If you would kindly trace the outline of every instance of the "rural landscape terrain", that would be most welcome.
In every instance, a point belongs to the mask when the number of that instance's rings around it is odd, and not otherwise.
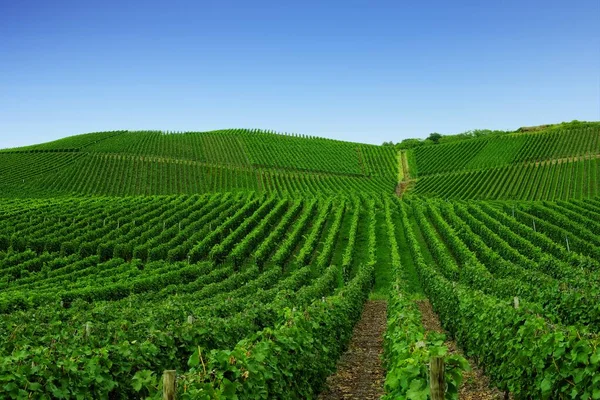
[[[0,150],[0,398],[21,399],[317,399],[600,399],[600,122],[573,122],[507,131],[482,131],[375,145],[258,130],[233,129],[205,132],[120,131],[83,134],[37,145]]]

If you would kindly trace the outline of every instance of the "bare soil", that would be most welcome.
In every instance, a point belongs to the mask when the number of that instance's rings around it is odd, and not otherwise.
[[[338,363],[337,371],[327,379],[326,387],[319,397],[320,400],[357,399],[371,400],[380,398],[384,393],[385,370],[383,369],[381,356],[383,351],[383,336],[386,329],[387,309],[387,302],[382,300],[371,300],[366,303],[360,320],[355,327],[348,349]]]
[[[533,165],[537,166],[550,164],[554,163],[559,164],[574,162],[581,160],[587,161],[589,159],[595,159],[600,158],[600,154],[590,154],[580,157],[576,156],[572,157],[568,157],[556,159],[550,159],[541,161],[531,162],[527,162],[526,165]]]
[[[408,187],[413,181],[414,180],[410,180],[408,181],[403,181],[399,182],[396,188],[396,195],[401,198]]]
[[[406,153],[405,151],[400,151],[401,165],[403,171],[403,177],[402,181],[398,182],[395,192],[398,197],[402,198],[404,192],[408,190],[409,186],[416,180],[410,178],[410,173],[407,160]]]
[[[401,157],[403,172],[404,180],[410,180],[410,173],[406,155],[406,151],[401,151]]]

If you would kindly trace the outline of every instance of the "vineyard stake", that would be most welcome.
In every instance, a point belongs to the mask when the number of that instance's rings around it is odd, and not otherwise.
[[[535,221],[532,217],[533,227],[534,231],[537,232],[536,225],[535,226]]]
[[[516,295],[513,300],[514,302],[514,307],[515,309],[519,309],[520,305],[519,299]]]
[[[175,400],[176,388],[176,370],[165,370],[163,374],[163,400]]]
[[[444,359],[440,357],[433,357],[430,361],[430,392],[431,400],[444,400],[445,394],[445,381],[444,377],[445,369]]]
[[[565,234],[566,245],[567,247],[567,251],[570,252],[570,248],[568,238],[569,237]]]

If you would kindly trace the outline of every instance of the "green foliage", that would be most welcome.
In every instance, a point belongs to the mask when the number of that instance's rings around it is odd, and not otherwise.
[[[385,340],[385,352],[387,372],[385,384],[386,394],[383,399],[392,399],[403,398],[412,399],[429,399],[429,376],[428,365],[432,357],[443,357],[445,362],[445,379],[447,386],[445,399],[458,399],[458,390],[462,381],[462,371],[469,370],[470,366],[464,357],[456,355],[450,355],[444,345],[445,335],[434,332],[425,332],[421,322],[421,316],[414,301],[408,298],[399,287],[400,281],[390,295],[388,303],[388,325]]]
[[[565,200],[573,198],[580,199],[592,198],[600,194],[600,159],[595,157],[586,159],[564,160],[559,163],[554,161],[537,164],[516,164],[488,169],[464,171],[424,176],[418,179],[412,193],[422,195],[457,199],[506,200],[510,199],[519,200]]]
[[[304,311],[284,310],[283,319],[274,329],[265,329],[254,336],[242,341],[231,351],[213,351],[204,355],[200,348],[190,357],[189,364],[191,368],[189,372],[181,377],[179,399],[216,398],[265,399],[274,397],[286,399],[297,398],[313,398],[322,386],[327,376],[334,370],[337,359],[343,350],[352,333],[352,326],[360,317],[362,305],[373,282],[373,266],[362,268],[360,273],[343,289],[337,295],[318,300]]]
[[[0,388],[5,398],[160,398],[160,375],[165,368],[178,370],[180,398],[315,398],[343,352],[375,279],[389,297],[385,342],[386,398],[427,399],[428,361],[436,355],[446,360],[447,399],[455,399],[467,361],[447,352],[445,335],[424,331],[414,293],[425,292],[447,333],[484,369],[494,385],[520,399],[594,398],[599,392],[600,275],[600,215],[597,124],[573,123],[511,133],[478,130],[453,137],[433,135],[429,140],[403,140],[410,178],[418,177],[413,193],[464,199],[563,199],[556,202],[463,202],[407,196],[401,201],[390,196],[397,183],[398,154],[393,145],[374,146],[258,131],[232,130],[199,133],[113,132],[83,135],[44,145],[0,152]],[[120,197],[68,197],[72,192],[81,195],[114,195]]]
[[[600,390],[598,380],[594,378],[600,366],[591,360],[594,350],[600,342],[595,330],[580,324],[569,326],[553,321],[552,314],[557,307],[551,306],[545,313],[541,311],[544,304],[521,300],[519,309],[513,308],[511,294],[517,294],[518,286],[499,277],[489,276],[480,283],[474,273],[485,274],[483,270],[478,271],[468,264],[464,265],[468,279],[460,283],[452,282],[444,275],[442,261],[437,261],[439,272],[433,266],[425,263],[421,251],[430,251],[421,248],[410,227],[406,232],[424,289],[446,328],[458,341],[486,370],[494,383],[503,390],[509,390],[516,399],[532,398],[553,399],[567,398],[574,395],[592,398],[594,392]],[[486,256],[473,248],[474,254],[462,241],[476,245],[476,237],[462,227],[457,236],[441,234],[455,257],[477,263],[476,258]],[[551,292],[552,286],[548,281],[522,294],[525,298]],[[588,315],[594,312],[592,307],[582,305],[581,310],[587,310]],[[597,272],[593,272],[587,277],[598,280]],[[407,214],[403,211],[403,221],[408,226]],[[587,285],[584,279],[572,284]],[[495,262],[487,261],[488,266],[499,263],[500,259]],[[456,220],[449,214],[444,214],[451,221]],[[566,292],[567,285],[561,283],[562,290]],[[571,303],[582,301],[584,295]],[[589,290],[595,290],[593,285],[588,285]],[[436,227],[443,230],[443,223]],[[502,268],[510,268],[505,262]]]
[[[430,133],[428,137],[427,136],[427,140],[429,140],[434,144],[438,144],[442,136],[440,133],[434,132],[435,133]]]
[[[406,283],[410,281],[409,274],[405,266],[401,264],[396,237],[394,223],[391,216],[390,203],[386,200],[386,222],[388,238],[392,255],[392,268],[396,277],[395,282],[389,291],[387,328],[385,336],[385,357],[387,373],[385,384],[386,394],[383,399],[392,399],[401,398],[425,400],[429,398],[429,378],[428,365],[432,357],[443,357],[445,362],[445,380],[447,386],[445,399],[458,399],[458,390],[462,380],[462,371],[471,369],[468,363],[462,356],[448,354],[448,350],[444,345],[445,335],[434,332],[426,332],[421,322],[421,315],[415,302],[416,298],[412,298],[408,295],[409,289]]]
[[[393,191],[396,179],[395,151],[392,146],[376,146],[317,138],[308,138],[295,135],[277,134],[256,130],[232,129],[208,132],[167,133],[156,131],[118,131],[75,136],[46,144],[0,152],[0,192],[2,197],[37,197],[62,196],[71,194],[124,196],[131,195],[159,195],[251,190],[261,192],[312,195],[372,191]]]
[[[323,371],[331,371],[345,344],[337,339],[341,331],[348,338],[372,283],[372,263],[364,273],[353,276],[361,282],[343,288],[338,301],[335,293],[344,283],[342,268],[329,265],[333,249],[345,245],[340,233],[340,223],[349,211],[343,204],[361,204],[361,198],[332,198],[291,199],[246,193],[238,195],[181,196],[134,198],[77,198],[37,200],[17,206],[8,201],[0,206],[0,230],[11,232],[8,249],[0,253],[0,344],[2,385],[8,398],[21,396],[50,397],[137,398],[156,393],[162,370],[171,367],[185,372],[189,355],[199,346],[206,351],[233,349],[241,341],[269,329],[279,333],[277,322],[282,310],[289,309],[300,317],[312,302],[315,316],[323,314],[323,325],[314,333],[303,332],[313,326],[313,319],[297,320],[300,328],[282,342],[306,341],[303,347],[314,344],[314,349],[304,355],[305,363],[293,371],[315,386],[309,392],[315,393],[326,375]],[[306,228],[310,227],[313,215],[321,215],[323,222],[301,252],[294,244],[277,259],[288,265],[299,255],[307,260],[316,260],[314,265],[299,265],[286,273],[272,262],[281,235],[293,230],[301,214]],[[211,242],[198,263],[188,263],[187,255],[208,236]],[[322,365],[312,373],[315,357],[322,345],[333,349],[322,356]],[[183,263],[169,261],[170,249],[184,249]],[[252,245],[262,249],[262,266],[253,265]],[[56,242],[62,245],[52,253],[32,251],[54,247]],[[145,254],[146,259],[122,259]],[[327,305],[326,310],[320,310],[323,297]],[[55,360],[69,360],[69,369],[62,363]],[[280,385],[266,377],[269,386]],[[347,268],[358,268],[352,260]],[[25,362],[29,368],[18,367]]]
[[[462,171],[479,170],[486,168],[503,167],[511,165],[523,166],[523,163],[532,163],[546,160],[581,157],[600,152],[599,143],[597,139],[600,123],[591,123],[587,124],[569,124],[533,133],[521,134],[523,133],[505,134],[503,132],[478,130],[455,136],[456,140],[445,136],[440,138],[436,135],[431,142],[440,146],[410,146],[414,149],[419,176]],[[464,137],[473,138],[473,140],[460,140]]]
[[[399,143],[396,145],[398,149],[410,149],[424,145],[428,141],[415,138],[409,138],[403,140]]]

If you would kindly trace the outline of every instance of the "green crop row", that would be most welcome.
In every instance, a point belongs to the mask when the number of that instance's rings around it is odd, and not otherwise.
[[[422,146],[408,151],[414,154],[414,159],[419,176],[468,170],[477,170],[501,167],[512,164],[530,163],[556,159],[577,158],[582,156],[595,155],[600,152],[600,127],[596,124],[584,128],[574,127],[561,130],[551,130],[543,132],[524,134],[515,134],[481,138],[465,141],[452,142],[430,146]]]
[[[596,197],[600,191],[600,162],[598,158],[577,158],[558,162],[554,160],[542,163],[517,164],[498,167],[425,176],[418,179],[414,188],[411,193],[428,196],[458,199],[501,199],[534,200],[582,199]]]
[[[423,287],[444,326],[456,339],[469,356],[474,357],[477,362],[484,367],[493,384],[504,390],[510,391],[515,399],[538,398],[542,399],[591,398],[600,391],[600,382],[597,378],[597,372],[600,367],[600,354],[597,349],[600,342],[596,334],[581,326],[567,326],[551,322],[538,315],[539,311],[527,303],[521,303],[519,308],[513,307],[512,298],[504,300],[499,286],[493,285],[493,279],[482,282],[490,287],[485,294],[478,289],[448,280],[433,266],[426,263],[422,253],[422,249],[411,227],[406,210],[402,207],[402,220],[409,246]]]

